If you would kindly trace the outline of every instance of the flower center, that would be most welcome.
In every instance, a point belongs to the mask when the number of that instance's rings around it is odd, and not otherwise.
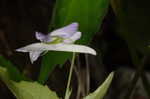
[[[45,43],[47,44],[55,44],[62,43],[64,39],[61,37],[57,36],[53,36],[52,39],[52,41],[48,42]]]

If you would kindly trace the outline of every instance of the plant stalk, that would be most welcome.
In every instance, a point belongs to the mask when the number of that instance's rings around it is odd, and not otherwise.
[[[70,90],[69,86],[70,88],[71,79],[73,71],[73,67],[75,62],[75,53],[74,51],[72,58],[70,70],[68,80],[67,86],[65,94],[65,99],[69,99],[69,96],[71,95],[68,95]]]

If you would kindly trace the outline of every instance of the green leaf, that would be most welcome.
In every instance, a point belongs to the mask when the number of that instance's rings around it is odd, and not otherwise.
[[[11,91],[16,97],[18,99],[59,99],[56,94],[56,93],[50,90],[49,89],[47,86],[44,86],[36,82],[30,82],[24,81],[18,82],[12,81],[9,77],[9,75],[6,69],[7,68],[4,68],[0,67],[0,77],[2,80],[8,87]]]
[[[50,27],[57,28],[64,26],[73,22],[78,22],[79,24],[79,29],[82,33],[82,37],[81,38],[77,43],[82,44],[88,44],[92,39],[95,33],[98,32],[100,26],[105,15],[106,14],[109,3],[109,0],[56,0],[56,6],[55,4],[54,14],[52,20],[52,24],[50,24]],[[53,53],[54,52],[50,52],[43,58],[42,62],[41,71],[40,70],[39,81],[40,83],[44,83],[48,78],[49,74],[57,64],[64,64],[64,63],[67,59],[71,58],[71,54],[61,52],[57,52]]]
[[[16,88],[14,90],[13,88],[13,93],[16,95],[17,99],[59,99],[55,92],[54,92],[50,90],[49,89],[47,86],[40,85],[39,83],[35,82],[30,82],[22,81],[19,83],[15,83],[15,82],[13,83]]]
[[[44,82],[48,79],[49,73],[54,69],[54,65],[55,66],[58,64],[63,64],[65,62],[66,58],[70,58],[69,57],[71,58],[71,53],[58,52],[52,51],[53,52],[49,52],[43,57],[41,70],[40,73],[38,81],[39,82],[43,84],[46,83]]]
[[[15,66],[9,61],[2,56],[0,54],[0,66],[2,66],[6,68],[7,68],[9,74],[11,79],[17,81],[21,81],[19,80],[25,79],[25,78],[16,67],[17,66]]]
[[[114,72],[110,73],[106,80],[105,80],[103,84],[92,93],[91,93],[87,96],[83,98],[85,99],[103,99],[103,98],[105,95],[111,83],[114,76]]]

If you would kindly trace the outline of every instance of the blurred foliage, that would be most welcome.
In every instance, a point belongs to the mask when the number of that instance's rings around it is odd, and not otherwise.
[[[0,67],[0,78],[7,86],[12,92],[16,97],[18,99],[59,99],[56,94],[56,93],[50,90],[49,89],[47,86],[40,85],[39,83],[35,82],[28,82],[26,81],[16,82],[10,79],[9,76],[10,76],[9,73],[6,68]]]
[[[150,9],[149,2],[150,4],[150,1],[148,0],[143,0],[142,2],[139,0],[111,0],[111,4],[117,18],[117,20],[118,24],[116,26],[117,32],[120,36],[121,38],[125,40],[128,46],[132,60],[132,62],[136,68],[136,72],[130,84],[125,98],[129,98],[131,95],[131,94],[135,87],[135,85],[138,81],[141,76],[143,80],[143,78],[144,70],[145,64],[147,64],[148,57],[150,54],[150,50],[148,47],[150,39],[150,28],[149,30],[150,22],[150,14],[148,13],[148,9]],[[148,82],[146,79],[145,82]]]
[[[138,0],[111,0],[111,4],[117,18],[118,22],[117,26],[116,27],[119,34],[126,42],[127,43],[133,58],[132,58],[135,65],[137,65],[139,60],[134,57],[137,52],[139,52],[144,55],[146,55],[150,53],[150,51],[148,47],[149,42],[150,38],[150,28],[149,30],[150,22],[150,14],[146,11],[149,11],[146,9],[150,9],[149,2],[150,4],[150,1],[148,0],[143,0],[142,2]]]
[[[89,94],[88,96],[84,97],[84,99],[103,99],[107,91],[108,90],[114,76],[114,72],[110,73],[106,80],[103,82],[103,84],[98,87],[100,88],[97,88],[94,92]]]
[[[0,66],[2,66],[6,68],[7,68],[9,74],[11,79],[15,81],[19,81],[24,79],[26,78],[22,75],[24,74],[21,74],[19,70],[18,70],[16,66],[13,65],[10,61],[6,59],[2,56],[0,54]]]

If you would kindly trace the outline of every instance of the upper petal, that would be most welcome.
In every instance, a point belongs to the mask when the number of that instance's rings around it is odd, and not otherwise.
[[[51,37],[49,35],[45,35],[45,34],[39,32],[35,32],[36,39],[41,41],[42,42],[48,42],[52,41]]]
[[[67,43],[70,44],[68,43],[73,43],[77,40],[80,39],[81,35],[81,32],[77,32],[69,38],[67,39],[63,39],[65,40],[62,42]]]
[[[64,38],[68,38],[72,36],[72,35],[78,31],[78,23],[74,22],[74,23],[68,25],[59,29],[53,31],[48,35],[53,36],[59,36]]]
[[[81,32],[77,32],[73,35],[72,35],[70,39],[72,39],[74,41],[79,40],[81,37]]]

